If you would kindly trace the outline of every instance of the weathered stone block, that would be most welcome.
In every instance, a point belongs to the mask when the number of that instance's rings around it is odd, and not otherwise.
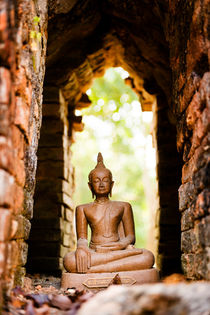
[[[189,129],[193,129],[194,126],[197,119],[200,117],[201,113],[201,106],[200,93],[198,92],[196,92],[193,97],[192,100],[189,105],[186,111],[186,122],[187,126]]]
[[[58,103],[56,104],[43,104],[42,109],[43,107],[43,111],[42,113],[43,117],[54,117],[59,118],[61,117],[60,108],[60,104]]]
[[[23,98],[19,97],[16,97],[16,106],[15,115],[15,119],[14,123],[23,131],[26,137],[28,137],[29,118],[30,113],[29,108],[26,104]]]
[[[22,187],[24,187],[25,181],[25,176],[26,176],[25,172],[25,168],[24,161],[22,160],[16,159],[16,161],[14,169],[15,177],[18,184]]]
[[[71,223],[65,220],[64,219],[63,225],[63,229],[64,233],[69,234],[73,233],[72,232],[71,227],[72,229],[72,227]]]
[[[33,241],[39,241],[46,242],[44,241],[53,242],[60,242],[62,238],[62,233],[61,231],[57,229],[53,229],[53,227],[51,227],[51,229],[42,228],[38,228],[34,227],[36,228],[32,228],[30,236],[30,240]]]
[[[193,214],[195,218],[196,219],[197,219],[209,213],[210,213],[210,207],[209,209],[210,201],[210,193],[209,189],[204,189],[197,197],[196,203],[194,208],[194,212]]]
[[[11,224],[12,218],[11,211],[7,209],[0,208],[0,242],[8,241],[10,239],[11,233]]]
[[[182,268],[186,277],[189,279],[193,279],[195,278],[194,265],[194,261],[195,255],[193,254],[182,254],[181,258]]]
[[[70,246],[71,240],[71,236],[68,234],[64,234],[62,239],[62,243],[64,246],[69,248]]]
[[[38,151],[38,160],[41,161],[51,160],[56,161],[64,161],[64,150],[61,148],[50,148],[40,147]]]
[[[12,242],[8,242],[7,253],[7,258],[6,265],[7,273],[8,275],[12,273],[13,270],[17,267],[18,263],[18,246],[16,241],[10,241]]]
[[[6,136],[7,138],[10,133],[10,123],[9,119],[10,120],[8,108],[8,105],[2,104],[0,104],[0,134]]]
[[[23,212],[24,193],[23,188],[16,184],[14,186],[14,191],[13,196],[12,196],[14,200],[13,201],[13,210],[14,214],[19,214]]]
[[[12,209],[13,205],[14,187],[14,177],[5,171],[0,169],[0,205],[2,206],[11,207]]]
[[[191,149],[188,156],[190,158],[192,157],[196,148],[200,145],[201,141],[206,135],[210,128],[210,110],[206,108],[203,111],[201,116],[197,121],[194,127],[193,135],[192,140],[192,144]]]
[[[181,221],[181,231],[189,230],[189,229],[193,228],[194,224],[194,206],[192,205],[189,209],[185,210],[182,214]]]
[[[64,169],[64,162],[62,161],[50,162],[52,161],[45,161],[41,162],[41,160],[38,164],[37,171],[37,179],[40,180],[49,178],[61,178],[63,177]]]
[[[61,217],[61,205],[55,203],[57,202],[51,199],[50,199],[38,198],[40,199],[35,199],[34,206],[35,211],[34,214],[34,218],[58,218],[60,215]]]
[[[195,236],[193,232],[193,230],[189,230],[187,231],[182,232],[181,237],[181,248],[182,252],[187,253],[191,253],[193,249],[192,241],[194,244],[196,240],[195,241]]]
[[[17,218],[18,223],[18,227],[17,231],[15,235],[15,238],[18,239],[22,238],[22,239],[26,240],[28,239],[31,227],[31,225],[30,221],[23,216],[22,215],[18,215]]]
[[[205,253],[204,252],[202,253],[195,254],[194,261],[194,267],[195,275],[196,279],[204,279],[206,278],[207,268],[207,261]]]
[[[204,189],[210,185],[210,160],[205,166],[193,175],[193,180],[195,189],[198,191],[200,191]]]
[[[11,76],[10,72],[7,68],[1,67],[0,68],[0,104],[9,104],[10,100],[11,82]]]
[[[195,200],[196,192],[195,187],[193,182],[187,182],[187,183],[180,186],[178,192],[179,190],[179,210],[182,211],[189,207],[194,200]]]
[[[0,242],[0,258],[1,256],[0,263],[0,275],[2,278],[5,272],[5,270],[7,255],[7,244],[4,242]]]
[[[59,134],[65,134],[65,129],[66,127],[63,121],[59,119],[55,119],[50,117],[51,118],[44,118],[42,122],[41,132],[42,136],[46,134],[50,135]]]
[[[1,144],[0,142],[0,153],[1,151],[0,158],[0,168],[1,168],[5,170],[14,175],[14,152],[8,144]]]
[[[28,248],[28,244],[22,240],[17,240],[18,250],[18,265],[20,266],[24,266],[26,264],[27,260]]]
[[[26,272],[25,268],[23,267],[17,267],[15,271],[14,280],[14,285],[19,286],[23,287],[21,286],[23,286],[24,279]]]
[[[189,161],[185,163],[182,169],[182,184],[186,183],[188,181],[192,181],[192,178],[195,172],[196,172],[202,167],[206,164],[209,158],[210,152],[209,140],[208,135],[202,140],[202,141],[200,146],[196,149],[193,155]]]
[[[62,217],[69,222],[70,222],[72,223],[74,219],[74,212],[70,209],[63,206],[62,211]]]
[[[44,86],[43,95],[43,101],[44,105],[46,103],[54,104],[52,103],[59,104],[60,99],[59,94],[59,88],[56,86]]]
[[[18,158],[23,159],[25,155],[25,151],[24,147],[25,145],[24,136],[23,134],[17,126],[13,125],[11,127],[12,135],[12,139],[13,145],[17,153]]]

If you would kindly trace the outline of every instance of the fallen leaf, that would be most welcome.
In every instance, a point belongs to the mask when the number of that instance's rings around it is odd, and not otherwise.
[[[12,291],[13,295],[16,296],[21,295],[25,295],[25,292],[23,291],[21,287],[18,286],[12,289]]]
[[[31,299],[34,301],[35,306],[40,307],[44,304],[49,304],[49,299],[47,294],[28,294],[27,296],[26,294],[26,298]]]
[[[29,300],[27,304],[26,309],[25,315],[36,315],[35,308],[34,309],[33,301]]]
[[[58,308],[62,310],[69,310],[71,308],[72,304],[72,302],[69,297],[68,297],[64,295],[53,295],[51,299],[50,300],[50,305]]]

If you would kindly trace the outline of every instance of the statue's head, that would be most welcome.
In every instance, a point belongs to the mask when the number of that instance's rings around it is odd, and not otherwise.
[[[92,193],[94,199],[94,195],[103,194],[103,193],[111,196],[112,192],[112,188],[114,183],[112,179],[112,174],[110,170],[106,168],[103,162],[103,158],[101,153],[98,153],[97,162],[96,167],[90,172],[88,177],[89,181],[88,184],[90,189]]]

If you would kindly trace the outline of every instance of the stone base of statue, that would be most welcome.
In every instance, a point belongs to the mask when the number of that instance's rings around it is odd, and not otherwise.
[[[116,275],[119,275],[121,284],[130,286],[136,284],[140,284],[153,283],[159,281],[159,273],[157,269],[151,267],[151,269],[132,271],[119,272],[107,273],[88,273],[84,274],[64,272],[62,275],[61,284],[62,289],[75,288],[79,290],[84,290],[82,289],[91,290],[101,290],[107,288],[110,284]]]

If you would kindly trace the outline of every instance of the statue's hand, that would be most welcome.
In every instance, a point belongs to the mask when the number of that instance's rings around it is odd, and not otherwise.
[[[76,252],[75,253],[76,260],[77,272],[80,273],[86,273],[90,267],[91,265],[91,255],[88,249],[81,248],[77,248]]]

